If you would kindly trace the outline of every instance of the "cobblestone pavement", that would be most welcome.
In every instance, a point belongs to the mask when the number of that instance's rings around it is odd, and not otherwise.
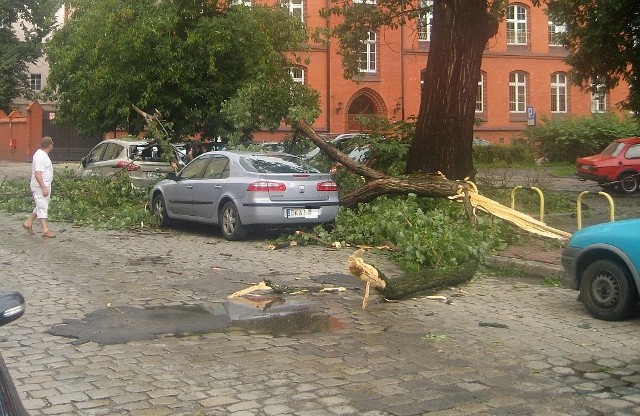
[[[640,415],[640,344],[637,319],[624,322],[602,322],[589,317],[571,290],[545,286],[522,278],[481,275],[465,286],[441,292],[450,302],[435,301],[422,296],[391,304],[371,300],[366,310],[361,310],[363,292],[358,280],[344,277],[349,250],[330,250],[317,247],[299,247],[270,251],[264,241],[226,242],[217,233],[183,228],[160,233],[98,231],[55,223],[56,239],[28,236],[20,226],[20,217],[0,213],[0,290],[19,290],[29,303],[25,317],[0,329],[0,349],[31,415],[419,415],[495,415],[518,414],[545,415]],[[51,334],[52,329],[99,312],[118,318],[131,332],[144,331],[151,322],[129,320],[129,308],[164,309],[196,305],[214,311],[229,294],[267,277],[281,285],[317,287],[334,276],[348,291],[289,295],[287,299],[308,305],[329,319],[291,324],[290,330],[278,333],[268,323],[258,328],[236,326],[190,334],[167,333],[153,338],[116,343],[84,342]],[[368,253],[364,258],[391,275],[398,272],[382,259]],[[93,323],[93,335],[118,330]],[[170,327],[171,315],[163,318]]]

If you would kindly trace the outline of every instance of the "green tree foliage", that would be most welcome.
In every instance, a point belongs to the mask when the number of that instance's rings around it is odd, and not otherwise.
[[[606,90],[614,87],[623,81],[630,85],[630,93],[627,100],[620,104],[640,114],[640,77],[638,73],[640,69],[640,2],[633,0],[554,0],[549,3],[549,15],[553,21],[566,24],[567,30],[564,36],[564,40],[569,49],[567,61],[572,68],[571,72],[574,83],[593,89],[603,86]]]
[[[494,222],[487,216],[478,216],[479,224],[474,228],[466,217],[462,205],[440,199],[419,198],[414,195],[397,197],[381,197],[368,204],[360,204],[356,209],[341,210],[333,229],[325,234],[322,230],[316,230],[327,241],[339,241],[344,244],[374,246],[391,245],[394,249],[391,255],[405,271],[415,271],[423,269],[454,269],[470,262],[481,262],[491,251],[504,249],[509,228],[502,223]]]
[[[345,77],[357,76],[358,55],[368,30],[380,32],[387,28],[397,28],[404,25],[409,30],[417,28],[416,19],[429,11],[433,14],[430,50],[424,78],[425,82],[415,132],[408,155],[406,173],[441,171],[450,179],[462,179],[473,174],[472,146],[473,128],[475,121],[475,102],[483,52],[489,39],[497,33],[499,22],[504,18],[508,2],[504,0],[434,0],[432,8],[427,2],[408,2],[404,0],[381,0],[359,4],[343,0],[332,0],[332,6],[323,11],[324,15],[332,14],[342,16],[345,21],[337,25],[333,34],[340,39],[339,44],[345,68]],[[533,0],[531,4],[539,5],[541,1]]]
[[[68,24],[55,33],[47,48],[51,69],[49,83],[58,101],[61,119],[71,122],[86,133],[124,127],[134,134],[144,128],[145,120],[133,111],[132,105],[170,121],[177,137],[199,133],[212,138],[233,131],[252,131],[258,127],[274,129],[283,118],[314,120],[319,113],[318,94],[291,79],[289,68],[300,61],[295,54],[306,41],[306,33],[300,21],[292,18],[280,7],[221,7],[217,2],[176,0],[142,0],[134,2],[123,0],[76,0],[72,2],[74,12]]]
[[[629,117],[621,117],[611,114],[599,114],[586,117],[574,117],[566,119],[543,119],[541,123],[527,130],[527,137],[536,144],[542,155],[550,161],[574,163],[577,157],[592,155],[601,152],[613,139],[640,135],[640,125]]]
[[[54,22],[54,13],[59,5],[60,1],[12,0],[0,0],[0,109],[9,113],[13,99],[22,96],[29,96],[30,92],[27,75],[27,64],[35,62],[42,54],[42,40],[50,31]]]

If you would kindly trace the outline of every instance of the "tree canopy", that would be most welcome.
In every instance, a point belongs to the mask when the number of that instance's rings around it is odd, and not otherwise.
[[[0,108],[6,112],[11,111],[11,104],[14,99],[21,96],[28,97],[30,92],[28,80],[27,65],[36,61],[42,55],[42,40],[50,31],[54,23],[54,14],[60,1],[20,0],[0,0]]]
[[[499,23],[504,18],[508,4],[507,0],[441,0],[408,2],[404,0],[387,0],[367,1],[357,4],[344,0],[332,0],[332,6],[322,11],[326,15],[333,14],[343,16],[343,22],[338,24],[332,34],[339,38],[340,53],[343,57],[346,76],[354,76],[362,41],[368,30],[376,31],[403,26],[417,30],[417,20],[428,13],[432,14],[431,44],[425,70],[423,92],[414,136],[408,155],[406,173],[428,173],[441,172],[449,179],[462,179],[473,176],[472,145],[477,87],[484,50],[489,39],[497,33]],[[540,5],[540,0],[532,0],[532,5]]]
[[[596,93],[599,88],[610,89],[625,81],[631,87],[628,99],[621,103],[623,107],[640,114],[640,40],[640,2],[633,0],[554,0],[549,2],[549,16],[555,22],[566,25],[564,40],[569,50],[567,61],[571,68],[572,79],[576,84],[593,89]]]
[[[306,42],[306,32],[300,21],[290,17],[281,7],[225,7],[215,2],[178,0],[143,0],[135,2],[124,0],[77,0],[71,3],[74,11],[68,23],[54,34],[46,49],[51,67],[49,85],[58,101],[61,119],[73,123],[82,132],[100,132],[122,127],[135,134],[144,127],[145,120],[134,112],[132,104],[149,113],[158,113],[172,124],[173,131],[177,137],[196,134],[214,138],[232,131],[248,132],[260,128],[275,129],[283,119],[298,118],[313,120],[319,114],[318,94],[293,80],[289,72],[291,67],[300,62],[296,54]]]

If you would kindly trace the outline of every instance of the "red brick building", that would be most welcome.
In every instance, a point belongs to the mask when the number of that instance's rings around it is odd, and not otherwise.
[[[542,118],[563,117],[618,110],[615,105],[627,97],[627,86],[621,86],[606,94],[593,94],[569,83],[568,67],[563,61],[568,51],[558,44],[557,36],[565,27],[550,22],[543,8],[533,7],[529,1],[510,1],[506,18],[501,24],[498,34],[487,43],[482,66],[482,78],[479,82],[476,115],[483,123],[475,129],[475,136],[496,143],[509,143],[531,124],[533,113],[538,123]],[[311,45],[309,65],[293,69],[291,75],[320,92],[322,113],[313,126],[316,131],[326,133],[340,133],[360,130],[356,118],[358,114],[374,114],[392,119],[407,119],[418,114],[421,90],[421,74],[426,65],[430,44],[430,16],[424,15],[420,22],[413,21],[397,30],[385,30],[379,33],[370,32],[370,38],[363,46],[363,58],[360,63],[364,78],[360,83],[343,78],[341,58],[337,53],[338,42],[333,38],[328,45]],[[334,26],[339,18],[322,19],[317,11],[329,5],[328,1],[298,0],[284,0],[291,13],[302,18],[309,28]],[[287,128],[272,135],[262,132],[255,135],[257,140],[275,140],[285,136]]]

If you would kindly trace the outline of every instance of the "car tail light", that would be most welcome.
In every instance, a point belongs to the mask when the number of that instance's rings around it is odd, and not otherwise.
[[[259,181],[251,183],[248,187],[246,191],[253,192],[283,192],[287,189],[284,183],[267,181]]]
[[[119,161],[116,166],[119,168],[124,169],[128,171],[137,171],[141,168],[140,167],[132,162],[123,161]]]
[[[325,192],[338,191],[338,189],[337,184],[333,181],[324,181],[326,182],[321,182],[317,184],[317,191],[321,192]]]

